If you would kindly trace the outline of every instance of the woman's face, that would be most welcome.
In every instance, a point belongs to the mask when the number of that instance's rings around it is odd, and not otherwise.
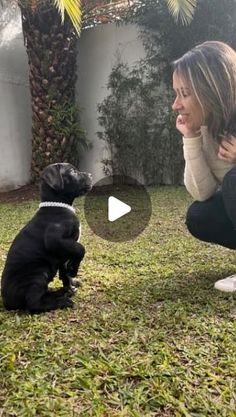
[[[194,132],[199,130],[204,123],[204,118],[202,108],[193,91],[190,85],[189,85],[178,76],[174,70],[173,77],[173,88],[176,94],[176,98],[171,108],[180,115],[181,115],[183,123],[187,125],[189,130]]]

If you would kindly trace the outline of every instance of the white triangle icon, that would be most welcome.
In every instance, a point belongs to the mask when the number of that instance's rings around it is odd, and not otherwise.
[[[131,211],[131,207],[120,200],[112,196],[108,198],[108,219],[111,223],[112,222],[118,219]]]

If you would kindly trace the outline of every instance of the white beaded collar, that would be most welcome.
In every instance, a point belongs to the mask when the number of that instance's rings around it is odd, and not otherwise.
[[[74,213],[75,213],[75,208],[70,205],[65,203],[59,202],[42,202],[39,204],[39,208],[46,207],[57,207],[66,208],[70,210]]]

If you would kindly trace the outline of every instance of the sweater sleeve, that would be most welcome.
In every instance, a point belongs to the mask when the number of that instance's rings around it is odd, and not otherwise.
[[[218,180],[216,178],[212,172],[208,164],[205,156],[203,150],[203,139],[201,134],[200,136],[192,138],[183,138],[183,147],[185,163],[184,182],[186,188],[191,195],[194,199],[200,201],[204,201],[211,197],[217,189],[219,184]]]

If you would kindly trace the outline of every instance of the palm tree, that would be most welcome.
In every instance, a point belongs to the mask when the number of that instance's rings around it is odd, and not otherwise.
[[[17,0],[21,11],[23,33],[28,57],[32,112],[32,162],[31,166],[32,180],[36,180],[45,165],[58,161],[69,161],[77,165],[78,161],[78,153],[77,144],[86,144],[83,132],[79,127],[77,117],[77,111],[75,103],[76,63],[76,46],[77,34],[80,29],[81,23],[80,0]]]
[[[32,180],[36,181],[45,165],[58,161],[69,161],[78,165],[78,145],[86,146],[85,136],[78,124],[78,113],[75,103],[76,61],[76,42],[81,26],[81,9],[86,19],[94,13],[99,16],[99,9],[104,16],[106,8],[113,9],[115,14],[120,12],[115,6],[118,2],[127,8],[126,0],[121,1],[114,0],[112,4],[109,0],[84,0],[82,5],[79,0],[16,0],[21,11],[23,34],[28,56],[32,112],[32,162],[31,166]],[[197,0],[165,0],[172,14],[176,19],[180,18],[185,23],[191,19]]]
[[[183,24],[190,24],[191,21],[193,17],[194,11],[196,7],[197,3],[197,0],[165,0],[171,13],[176,21],[176,23],[179,19]]]

